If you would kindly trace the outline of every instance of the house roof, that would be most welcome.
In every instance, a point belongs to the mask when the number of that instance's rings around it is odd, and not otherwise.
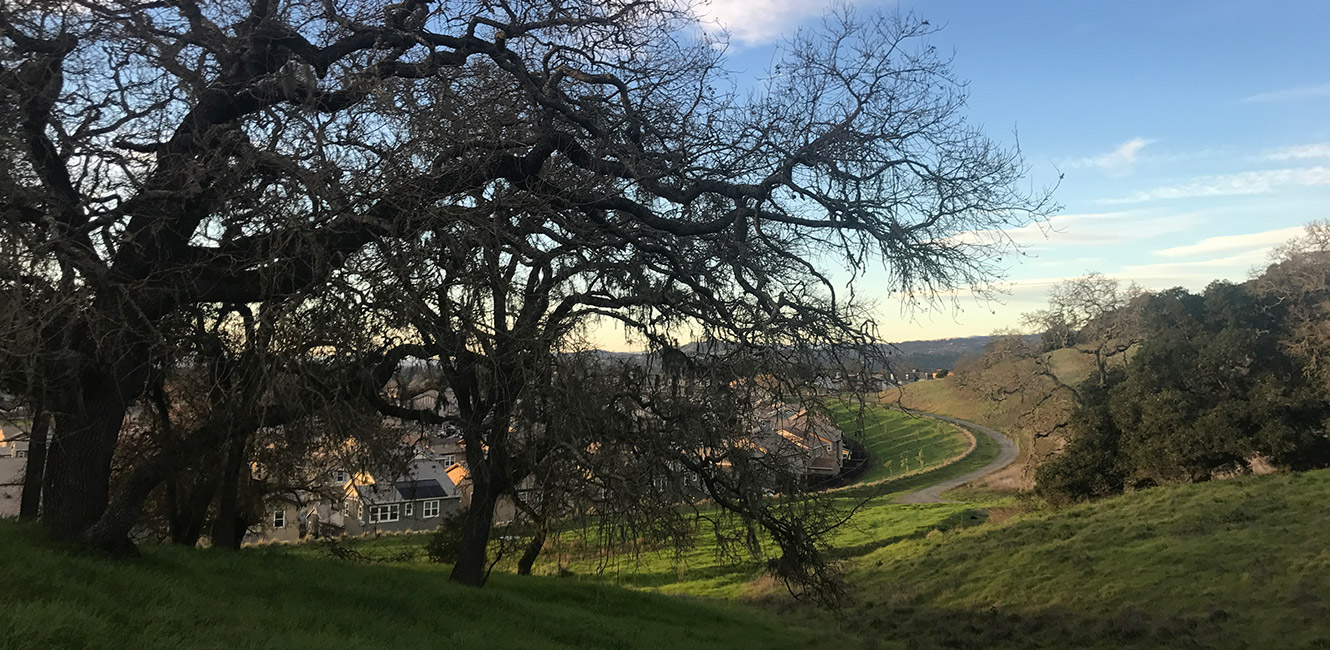
[[[445,467],[428,453],[418,453],[411,461],[407,470],[390,479],[386,476],[380,476],[378,481],[373,475],[358,476],[362,481],[355,481],[354,490],[359,499],[370,504],[378,504],[432,498],[458,498],[460,494],[454,482],[450,479]]]
[[[446,471],[447,475],[454,485],[461,486],[463,482],[469,479],[469,472],[463,463],[455,463],[448,467]]]
[[[405,481],[395,483],[394,487],[403,500],[410,500],[446,497],[450,496],[447,491],[437,479]]]

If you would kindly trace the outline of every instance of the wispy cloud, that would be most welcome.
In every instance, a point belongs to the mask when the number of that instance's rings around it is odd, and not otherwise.
[[[1100,155],[1063,161],[1065,165],[1074,168],[1097,168],[1112,176],[1125,176],[1131,173],[1138,158],[1139,152],[1156,140],[1137,137],[1124,142],[1112,151]]]
[[[1301,187],[1330,185],[1330,168],[1322,166],[1317,167],[1251,171],[1225,175],[1204,176],[1188,183],[1158,187],[1126,196],[1099,200],[1103,204],[1110,205],[1136,203],[1158,200],[1205,197],[1265,194],[1282,187]]]
[[[1303,160],[1330,158],[1330,143],[1315,143],[1285,147],[1268,151],[1261,155],[1261,159],[1276,161]]]
[[[1265,246],[1233,255],[1202,260],[1182,262],[1170,262],[1125,266],[1121,272],[1112,275],[1120,278],[1134,280],[1149,288],[1161,288],[1180,285],[1198,288],[1216,279],[1242,280],[1251,268],[1267,260],[1269,252],[1273,246]]]
[[[820,16],[833,4],[833,0],[712,0],[696,9],[699,19],[705,27],[727,29],[733,41],[742,45],[760,45],[775,41],[791,33],[806,20]]]
[[[1302,235],[1305,228],[1298,226],[1246,234],[1205,238],[1193,244],[1158,250],[1153,254],[1164,257],[1185,257],[1248,249],[1258,249],[1267,250],[1271,247]]]
[[[958,236],[963,241],[986,243],[1005,241],[1028,246],[1051,245],[1104,245],[1146,240],[1162,235],[1184,231],[1200,222],[1197,214],[1186,213],[1161,216],[1143,211],[1121,211],[1089,214],[1057,215],[1046,221],[1004,231],[989,230],[968,232]]]
[[[1243,102],[1283,102],[1322,97],[1330,97],[1330,82],[1317,85],[1305,86],[1255,94],[1242,99]]]

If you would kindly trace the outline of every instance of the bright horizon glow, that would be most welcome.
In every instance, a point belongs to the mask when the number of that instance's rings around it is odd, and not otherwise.
[[[937,3],[920,0],[856,0],[855,11],[912,12],[943,29],[930,40],[943,53],[953,52],[956,77],[970,82],[967,116],[991,137],[1009,145],[1019,142],[1030,168],[1029,186],[1045,186],[1065,174],[1055,198],[1066,209],[1047,223],[1005,232],[1025,250],[1004,261],[1006,295],[985,304],[964,290],[928,309],[902,314],[899,301],[883,291],[882,272],[863,274],[853,289],[877,302],[881,339],[891,342],[982,335],[1019,325],[1021,313],[1041,308],[1053,283],[1095,272],[1157,290],[1180,286],[1199,292],[1212,280],[1244,281],[1265,264],[1272,249],[1297,234],[1304,223],[1330,217],[1330,59],[1323,36],[1330,31],[1330,3],[1271,4],[1248,0],[1217,4],[1194,0],[1160,3],[1131,0],[1101,5],[1014,0],[1001,3]],[[730,68],[743,83],[761,77],[772,59],[773,46],[818,17],[831,0],[711,0],[707,16],[730,28]],[[632,349],[613,328],[600,327],[592,336],[605,349]]]

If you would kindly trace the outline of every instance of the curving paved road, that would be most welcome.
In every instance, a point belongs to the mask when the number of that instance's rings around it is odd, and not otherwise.
[[[946,416],[928,413],[916,412],[922,415],[964,426],[985,434],[997,442],[1000,448],[999,454],[993,461],[981,468],[963,475],[903,496],[897,499],[897,503],[940,503],[945,502],[941,497],[942,493],[984,476],[1005,468],[1017,459],[1018,449],[1015,443],[1002,433],[975,423]]]

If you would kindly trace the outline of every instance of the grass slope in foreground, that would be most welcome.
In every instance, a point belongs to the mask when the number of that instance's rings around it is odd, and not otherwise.
[[[908,476],[893,472],[882,463],[881,473],[868,473],[853,485],[831,491],[837,506],[847,509],[862,505],[850,522],[832,534],[833,554],[837,559],[850,559],[901,540],[921,537],[936,529],[943,530],[980,523],[984,514],[974,503],[895,505],[896,497],[970,472],[989,463],[1000,452],[997,443],[983,434],[975,434],[977,445],[963,459],[954,459],[970,445],[970,439],[951,425],[871,404],[863,410],[864,439],[876,464],[884,450],[924,457],[924,471],[916,474],[912,464]],[[760,578],[766,573],[762,562],[723,563],[718,557],[714,542],[705,533],[699,536],[698,545],[677,558],[671,553],[646,553],[637,557],[580,557],[555,549],[543,555],[536,572],[552,573],[565,566],[589,580],[606,580],[622,586],[710,598],[743,599],[762,589]],[[848,435],[857,432],[860,421],[858,411],[845,407],[832,414]]]
[[[740,605],[701,602],[561,579],[494,574],[490,585],[478,590],[449,584],[445,567],[434,565],[368,565],[298,556],[269,548],[230,552],[163,547],[147,548],[143,557],[129,562],[72,554],[40,540],[40,529],[0,520],[0,648],[450,648],[753,648],[806,647],[811,640],[804,632],[784,627],[771,615]]]
[[[855,634],[890,647],[1080,648],[1165,647],[1230,648],[1287,647],[1330,647],[1330,542],[1326,504],[1330,499],[1330,470],[1299,474],[1257,477],[1148,490],[1097,503],[1015,517],[1005,522],[889,546],[862,557],[851,576],[862,599],[851,616]]]

